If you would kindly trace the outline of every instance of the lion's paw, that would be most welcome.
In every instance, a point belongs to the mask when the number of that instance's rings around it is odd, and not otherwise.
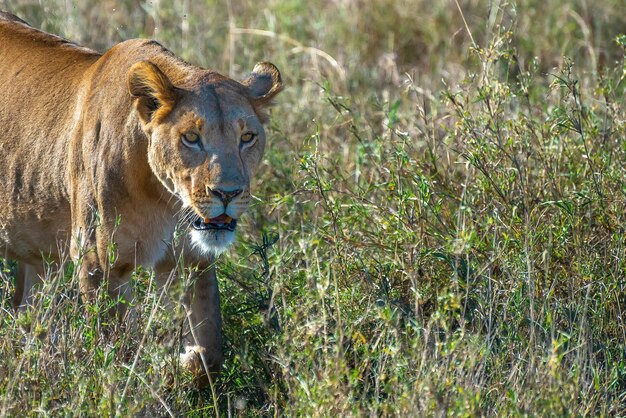
[[[209,353],[201,346],[194,345],[185,347],[185,352],[180,354],[180,363],[186,370],[192,374],[196,383],[202,386],[208,384],[209,380],[205,370],[208,370],[212,380],[220,372],[222,363],[222,354]]]

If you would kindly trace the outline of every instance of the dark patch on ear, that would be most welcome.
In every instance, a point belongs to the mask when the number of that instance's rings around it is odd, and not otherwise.
[[[152,120],[153,118],[154,112],[159,108],[159,104],[158,101],[151,97],[146,97],[142,100],[144,100],[143,105],[145,107],[145,111],[148,120]]]

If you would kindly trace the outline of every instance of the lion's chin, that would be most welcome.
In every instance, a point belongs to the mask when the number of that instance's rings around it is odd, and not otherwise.
[[[215,230],[213,229],[209,229],[205,230],[192,230],[190,233],[191,241],[193,248],[205,255],[218,255],[227,249],[235,240],[235,232],[230,230],[224,229]]]

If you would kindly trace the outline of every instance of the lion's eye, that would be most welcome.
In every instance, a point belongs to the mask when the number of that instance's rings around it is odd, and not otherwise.
[[[241,135],[241,139],[242,143],[249,143],[253,141],[256,137],[257,136],[255,133],[251,132],[247,132]]]
[[[200,145],[200,138],[198,134],[192,132],[188,132],[181,135],[182,141],[186,146],[193,148],[198,148]]]

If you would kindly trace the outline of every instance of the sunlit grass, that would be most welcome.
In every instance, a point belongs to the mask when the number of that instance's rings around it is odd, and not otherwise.
[[[240,77],[259,60],[271,60],[281,69],[288,86],[277,102],[268,131],[270,143],[254,189],[256,203],[241,225],[238,244],[218,261],[224,320],[226,365],[214,391],[197,389],[177,364],[182,311],[161,306],[149,272],[139,271],[134,279],[140,307],[137,332],[121,333],[103,323],[109,300],[88,309],[80,303],[73,272],[51,270],[35,309],[17,319],[9,303],[13,290],[9,270],[1,283],[0,356],[0,415],[75,415],[391,416],[618,416],[626,413],[625,228],[626,131],[624,50],[626,21],[619,1],[567,2],[522,0],[516,3],[460,1],[461,13],[454,2],[392,1],[291,2],[147,2],[113,1],[80,3],[4,1],[4,6],[36,25],[102,50],[128,37],[151,36],[192,62]]]

